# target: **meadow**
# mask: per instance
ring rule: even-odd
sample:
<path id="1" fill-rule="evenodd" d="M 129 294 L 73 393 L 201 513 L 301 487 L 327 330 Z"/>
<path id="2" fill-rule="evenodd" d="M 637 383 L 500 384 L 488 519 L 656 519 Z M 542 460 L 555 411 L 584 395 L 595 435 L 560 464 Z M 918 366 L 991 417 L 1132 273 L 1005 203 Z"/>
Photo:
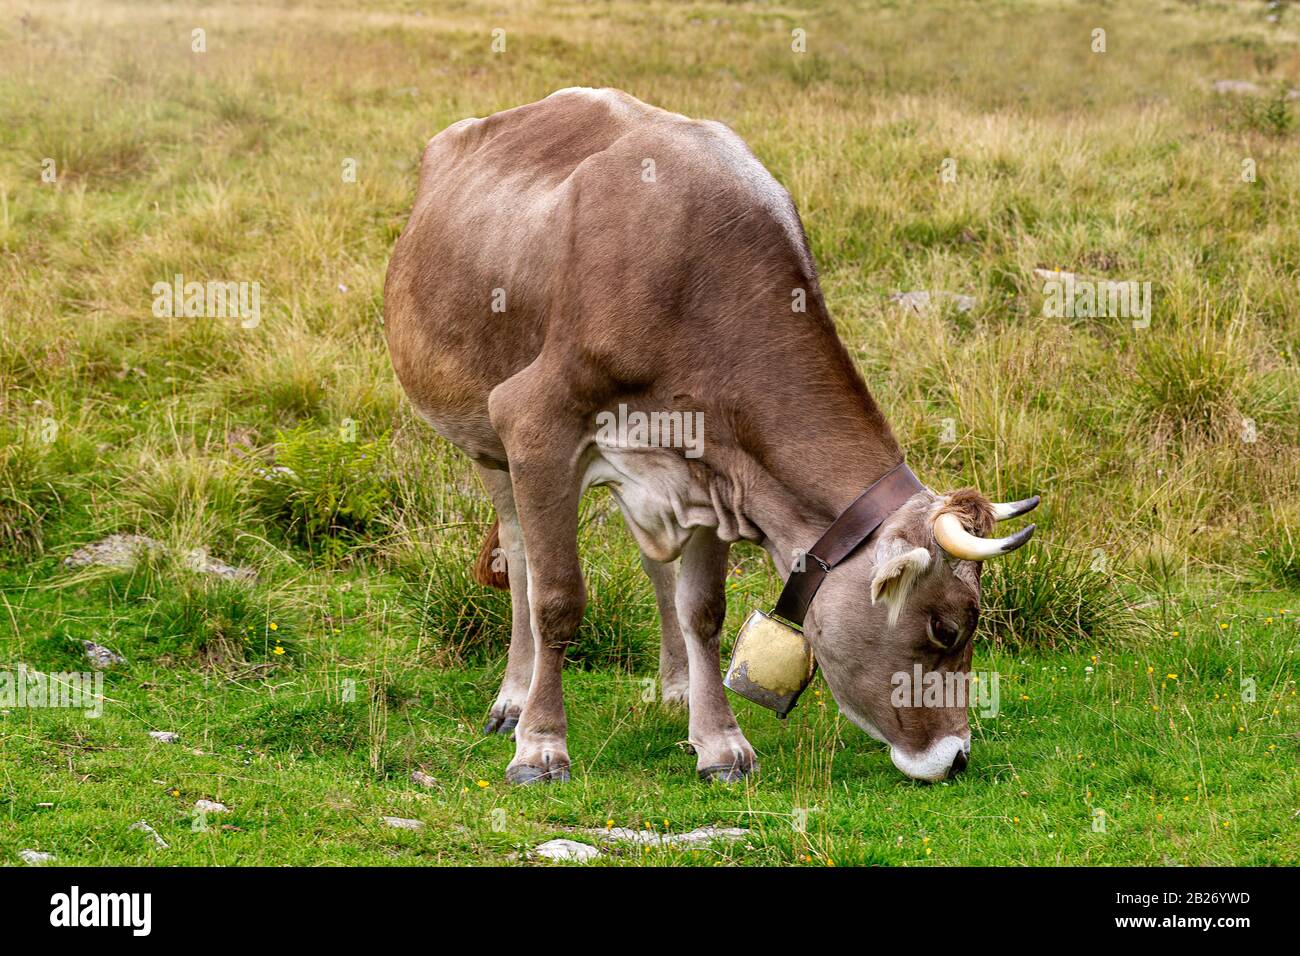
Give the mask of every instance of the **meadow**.
<path id="1" fill-rule="evenodd" d="M 1295 864 L 1300 861 L 1300 671 L 1300 98 L 1300 11 L 1253 2 L 1079 4 L 1055 0 L 745 3 L 344 0 L 0 2 L 0 671 L 84 672 L 88 640 L 124 658 L 104 671 L 102 717 L 69 708 L 0 706 L 0 864 L 20 865 L 29 848 L 74 865 L 546 864 L 527 854 L 542 841 L 617 826 L 679 834 L 706 825 L 749 829 L 744 839 L 680 847 L 613 846 L 589 865 Z M 503 780 L 513 743 L 480 732 L 504 668 L 510 600 L 469 577 L 493 512 L 467 460 L 413 416 L 393 376 L 381 327 L 383 270 L 412 203 L 422 145 L 448 123 L 525 103 L 568 85 L 616 86 L 665 109 L 728 122 L 794 196 L 840 333 L 922 479 L 940 489 L 974 484 L 998 501 L 1042 494 L 1034 542 L 987 569 L 976 668 L 1001 678 L 997 716 L 972 715 L 973 762 L 959 778 L 932 786 L 906 781 L 881 747 L 841 718 L 819 678 L 787 722 L 732 697 L 762 770 L 744 785 L 708 786 L 696 780 L 683 714 L 654 703 L 658 628 L 653 596 L 613 502 L 601 491 L 584 500 L 581 529 L 590 606 L 565 674 L 574 776 L 566 786 L 511 788 Z M 1151 285 L 1150 318 L 1054 314 L 1036 269 Z M 257 320 L 166 314 L 154 288 L 175 280 L 258 284 Z M 760 550 L 734 548 L 723 656 L 744 613 L 773 602 L 780 584 Z M 68 566 L 77 549 L 116 533 L 148 536 L 128 566 Z M 194 549 L 254 574 L 231 578 L 192 569 Z M 917 289 L 962 294 L 914 310 L 888 296 Z"/>

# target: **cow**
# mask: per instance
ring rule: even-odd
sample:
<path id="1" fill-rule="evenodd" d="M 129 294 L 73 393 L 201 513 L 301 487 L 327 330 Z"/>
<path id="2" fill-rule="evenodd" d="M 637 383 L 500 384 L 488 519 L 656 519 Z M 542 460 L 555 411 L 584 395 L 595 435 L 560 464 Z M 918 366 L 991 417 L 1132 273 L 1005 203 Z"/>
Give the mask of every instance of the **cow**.
<path id="1" fill-rule="evenodd" d="M 484 731 L 514 735 L 515 751 L 505 776 L 513 784 L 569 780 L 561 665 L 583 617 L 586 597 L 578 550 L 579 500 L 587 487 L 607 486 L 637 544 L 661 614 L 660 686 L 663 703 L 688 707 L 689 738 L 701 779 L 732 782 L 754 773 L 758 762 L 726 699 L 719 660 L 729 547 L 742 539 L 762 545 L 783 579 L 862 491 L 903 464 L 903 451 L 834 329 L 801 221 L 791 198 L 730 127 L 658 109 L 616 89 L 568 88 L 528 105 L 454 123 L 433 137 L 424 150 L 414 208 L 391 256 L 384 289 L 384 328 L 395 372 L 417 414 L 473 461 L 498 517 L 480 558 L 480 578 L 491 578 L 488 558 L 500 549 L 511 596 L 512 624 L 507 666 Z M 1019 515 L 1038 500 L 996 505 L 972 488 L 941 495 L 918 483 L 868 539 L 825 575 L 804 621 L 806 637 L 839 709 L 855 724 L 888 746 L 894 764 L 909 777 L 933 782 L 963 769 L 971 749 L 966 706 L 896 707 L 891 704 L 892 675 L 914 670 L 962 675 L 970 670 L 983 561 L 1023 545 L 1034 526 L 1008 538 L 988 538 L 995 520 Z M 598 419 L 619 410 L 699 416 L 706 430 L 694 452 L 662 442 L 597 440 Z"/>

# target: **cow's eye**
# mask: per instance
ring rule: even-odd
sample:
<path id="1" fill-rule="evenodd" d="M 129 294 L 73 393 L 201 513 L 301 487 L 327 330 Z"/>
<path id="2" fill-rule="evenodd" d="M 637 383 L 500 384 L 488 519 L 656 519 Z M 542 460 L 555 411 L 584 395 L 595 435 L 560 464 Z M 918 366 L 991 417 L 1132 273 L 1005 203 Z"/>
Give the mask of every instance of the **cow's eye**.
<path id="1" fill-rule="evenodd" d="M 960 629 L 950 624 L 937 615 L 932 615 L 927 621 L 927 636 L 929 643 L 943 650 L 952 650 L 961 638 Z"/>

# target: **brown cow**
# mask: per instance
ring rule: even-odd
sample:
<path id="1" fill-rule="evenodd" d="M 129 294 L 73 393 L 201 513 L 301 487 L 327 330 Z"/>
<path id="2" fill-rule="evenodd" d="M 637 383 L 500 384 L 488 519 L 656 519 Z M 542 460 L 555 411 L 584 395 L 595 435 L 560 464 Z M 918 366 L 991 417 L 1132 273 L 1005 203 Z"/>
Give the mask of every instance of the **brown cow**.
<path id="1" fill-rule="evenodd" d="M 719 655 L 728 549 L 739 538 L 762 543 L 783 575 L 864 489 L 901 462 L 904 454 L 834 330 L 797 212 L 789 196 L 728 127 L 660 110 L 617 90 L 564 89 L 537 103 L 453 124 L 431 140 L 424 153 L 416 204 L 390 261 L 385 288 L 385 327 L 395 371 L 418 412 L 473 460 L 497 510 L 514 611 L 509 663 L 487 730 L 515 733 L 516 753 L 506 777 L 516 783 L 569 778 L 560 668 L 586 606 L 577 545 L 579 498 L 593 484 L 610 487 L 641 550 L 663 620 L 662 691 L 665 701 L 689 703 L 689 735 L 702 777 L 735 780 L 756 768 L 755 754 L 732 714 L 721 680 Z M 1033 526 L 1009 539 L 984 539 L 995 519 L 1021 513 L 1037 501 L 995 506 L 973 490 L 943 496 L 923 488 L 892 513 L 868 543 L 828 574 L 806 619 L 806 633 L 837 703 L 855 723 L 890 746 L 894 764 L 913 778 L 937 780 L 965 766 L 970 738 L 965 707 L 893 707 L 890 677 L 920 663 L 927 672 L 966 673 L 979 609 L 981 560 L 1022 545 Z M 672 423 L 701 422 L 708 430 L 692 445 L 644 433 L 611 441 L 597 436 L 615 415 L 628 422 L 639 413 Z"/>

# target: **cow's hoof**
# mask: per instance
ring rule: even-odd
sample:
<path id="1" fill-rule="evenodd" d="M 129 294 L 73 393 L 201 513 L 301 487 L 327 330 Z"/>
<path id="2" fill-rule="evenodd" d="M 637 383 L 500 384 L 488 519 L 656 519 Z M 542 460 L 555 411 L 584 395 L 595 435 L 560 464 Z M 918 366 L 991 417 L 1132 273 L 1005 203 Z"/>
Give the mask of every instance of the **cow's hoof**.
<path id="1" fill-rule="evenodd" d="M 570 771 L 567 765 L 554 766 L 549 768 L 541 768 L 523 764 L 512 764 L 507 768 L 506 775 L 507 782 L 517 785 L 526 785 L 544 783 L 561 783 L 568 782 L 570 778 Z"/>
<path id="2" fill-rule="evenodd" d="M 520 708 L 516 707 L 502 708 L 494 707 L 490 713 L 483 731 L 485 735 L 499 734 L 504 735 L 512 735 L 519 721 Z"/>
<path id="3" fill-rule="evenodd" d="M 484 727 L 484 735 L 498 734 L 512 736 L 515 728 L 518 723 L 518 715 L 513 716 L 490 716 Z"/>
<path id="4" fill-rule="evenodd" d="M 700 734 L 694 735 L 697 752 L 697 772 L 702 780 L 726 783 L 737 783 L 758 770 L 758 762 L 755 752 L 737 727 L 713 736 Z"/>
<path id="5" fill-rule="evenodd" d="M 698 772 L 700 778 L 707 782 L 724 783 L 728 784 L 741 782 L 756 771 L 757 765 L 752 765 L 748 768 L 733 764 L 728 765 L 719 765 L 702 768 Z"/>

